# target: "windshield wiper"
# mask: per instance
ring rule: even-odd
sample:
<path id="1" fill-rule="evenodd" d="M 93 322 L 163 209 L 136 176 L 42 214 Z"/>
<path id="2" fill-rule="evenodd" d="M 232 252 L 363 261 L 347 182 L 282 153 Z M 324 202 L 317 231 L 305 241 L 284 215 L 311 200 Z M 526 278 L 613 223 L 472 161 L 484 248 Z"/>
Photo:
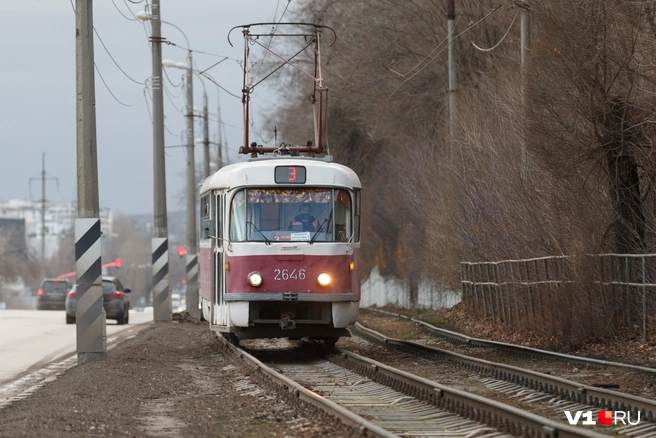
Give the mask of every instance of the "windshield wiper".
<path id="1" fill-rule="evenodd" d="M 309 243 L 312 244 L 318 235 L 322 230 L 324 226 L 328 223 L 330 218 L 325 218 L 321 225 L 314 234 L 311 239 Z"/>
<path id="2" fill-rule="evenodd" d="M 264 238 L 266 245 L 270 245 L 271 242 L 263 233 L 253 222 L 249 221 L 247 221 L 247 224 L 249 224 Z"/>

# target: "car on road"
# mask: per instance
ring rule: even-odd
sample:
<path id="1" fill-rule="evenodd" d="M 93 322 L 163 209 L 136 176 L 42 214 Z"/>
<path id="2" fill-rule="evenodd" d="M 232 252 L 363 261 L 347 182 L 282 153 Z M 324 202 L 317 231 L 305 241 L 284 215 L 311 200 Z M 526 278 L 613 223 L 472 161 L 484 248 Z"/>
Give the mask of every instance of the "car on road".
<path id="1" fill-rule="evenodd" d="M 118 278 L 109 276 L 102 276 L 103 309 L 104 307 L 107 319 L 111 319 L 116 320 L 118 325 L 129 324 L 129 319 L 130 300 L 127 295 L 132 290 L 128 288 L 124 288 Z M 73 285 L 72 289 L 68 292 L 65 299 L 66 321 L 67 325 L 76 323 L 76 306 L 77 302 L 76 285 Z"/>
<path id="2" fill-rule="evenodd" d="M 185 300 L 182 295 L 178 292 L 174 292 L 171 294 L 172 306 L 172 311 L 173 313 L 180 312 L 184 312 L 186 309 L 186 305 Z"/>
<path id="3" fill-rule="evenodd" d="M 61 310 L 65 308 L 65 301 L 67 293 L 71 288 L 71 284 L 68 280 L 60 278 L 44 278 L 41 283 L 37 292 L 37 310 L 43 310 L 50 309 Z"/>

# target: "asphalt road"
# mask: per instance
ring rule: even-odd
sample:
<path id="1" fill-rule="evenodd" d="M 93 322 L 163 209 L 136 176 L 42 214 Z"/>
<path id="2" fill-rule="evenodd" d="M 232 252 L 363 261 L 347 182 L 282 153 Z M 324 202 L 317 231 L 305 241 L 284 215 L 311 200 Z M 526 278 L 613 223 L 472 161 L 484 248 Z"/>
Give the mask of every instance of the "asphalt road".
<path id="1" fill-rule="evenodd" d="M 47 364 L 63 360 L 71 357 L 77 358 L 77 349 L 76 328 L 75 324 L 65 324 L 65 311 L 9 310 L 0 310 L 0 385 L 5 385 L 30 373 L 37 371 Z M 154 321 L 152 311 L 140 312 L 130 311 L 130 324 L 120 326 L 113 320 L 107 320 L 107 340 L 109 349 L 114 338 L 121 336 L 129 336 L 136 326 Z"/>

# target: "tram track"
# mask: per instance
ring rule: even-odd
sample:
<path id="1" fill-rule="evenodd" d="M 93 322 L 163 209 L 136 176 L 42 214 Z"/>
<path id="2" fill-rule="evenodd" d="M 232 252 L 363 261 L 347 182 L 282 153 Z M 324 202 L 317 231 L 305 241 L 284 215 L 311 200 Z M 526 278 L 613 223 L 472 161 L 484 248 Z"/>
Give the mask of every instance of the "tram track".
<path id="1" fill-rule="evenodd" d="M 520 357 L 552 361 L 559 361 L 591 368 L 613 368 L 625 371 L 634 371 L 646 373 L 656 376 L 656 368 L 596 359 L 544 350 L 513 344 L 472 337 L 449 330 L 437 327 L 427 322 L 420 319 L 377 309 L 366 309 L 366 312 L 376 313 L 399 319 L 405 319 L 418 325 L 420 329 L 431 336 L 444 339 L 453 344 L 484 348 L 491 348 L 502 352 Z"/>
<path id="2" fill-rule="evenodd" d="M 367 436 L 450 436 L 494 437 L 511 436 L 549 437 L 594 437 L 605 436 L 594 431 L 562 424 L 519 408 L 432 381 L 343 349 L 329 349 L 318 345 L 310 346 L 306 345 L 299 349 L 288 350 L 248 351 L 232 345 L 227 346 L 240 361 L 255 371 L 254 375 L 265 376 L 287 402 L 292 404 L 307 403 L 320 414 L 338 418 L 342 423 Z"/>
<path id="3" fill-rule="evenodd" d="M 357 322 L 355 327 L 351 329 L 352 333 L 369 341 L 391 347 L 410 354 L 436 361 L 449 363 L 455 367 L 463 369 L 480 376 L 481 382 L 488 388 L 508 395 L 517 399 L 523 403 L 542 403 L 545 410 L 560 411 L 564 417 L 564 411 L 582 411 L 596 409 L 631 412 L 634 423 L 640 411 L 641 421 L 639 425 L 622 429 L 622 434 L 630 436 L 643 436 L 656 435 L 656 401 L 608 389 L 583 384 L 552 375 L 473 357 L 409 341 L 391 338 L 368 328 Z"/>
<path id="4" fill-rule="evenodd" d="M 656 436 L 656 402 L 649 392 L 646 398 L 635 394 L 646 390 L 656 371 L 651 368 L 560 354 L 542 350 L 528 349 L 540 352 L 538 362 L 533 355 L 525 354 L 526 347 L 503 344 L 503 348 L 498 351 L 490 346 L 502 344 L 481 342 L 479 346 L 472 346 L 465 336 L 454 332 L 445 331 L 447 336 L 455 340 L 451 351 L 426 345 L 435 342 L 423 336 L 415 341 L 396 339 L 370 329 L 358 322 L 351 330 L 352 334 L 384 347 L 381 349 L 393 349 L 435 364 L 424 363 L 421 367 L 405 366 L 428 378 L 448 380 L 450 385 L 469 384 L 472 390 L 481 391 L 477 384 L 455 377 L 457 370 L 478 376 L 479 382 L 489 389 L 500 393 L 501 400 L 508 396 L 538 413 L 560 421 L 566 420 L 565 412 L 609 410 L 630 413 L 633 424 L 640 417 L 639 425 L 616 426 L 612 432 L 622 436 L 639 437 Z M 378 329 L 417 338 L 422 332 L 406 323 L 415 320 L 407 317 L 401 318 L 406 324 L 387 324 L 366 316 L 363 321 L 371 321 Z M 401 362 L 408 364 L 420 361 L 406 356 Z M 632 383 L 641 378 L 645 387 L 636 388 Z M 634 392 L 613 390 L 625 385 Z M 491 356 L 500 362 L 495 362 L 481 358 Z M 385 312 L 384 316 L 400 317 L 395 314 Z M 486 396 L 497 399 L 498 397 L 486 392 Z M 357 348 L 357 343 L 351 341 L 352 348 Z M 529 368 L 543 369 L 547 372 L 536 371 Z M 512 347 L 517 347 L 517 352 L 511 353 Z M 582 369 L 572 368 L 572 362 Z M 469 355 L 473 351 L 477 352 L 476 357 Z M 575 381 L 564 378 L 575 376 Z M 451 364 L 451 370 L 443 364 Z M 604 432 L 611 428 L 603 427 Z"/>

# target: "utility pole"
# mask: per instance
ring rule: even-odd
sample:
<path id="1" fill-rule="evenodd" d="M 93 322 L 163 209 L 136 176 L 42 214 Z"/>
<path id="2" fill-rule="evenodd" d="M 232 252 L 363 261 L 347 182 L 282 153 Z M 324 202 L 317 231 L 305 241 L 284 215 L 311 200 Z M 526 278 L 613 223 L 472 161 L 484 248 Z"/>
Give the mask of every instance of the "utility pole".
<path id="1" fill-rule="evenodd" d="M 46 255 L 46 242 L 45 244 L 46 234 L 46 204 L 47 200 L 46 193 L 46 181 L 49 179 L 54 179 L 58 182 L 58 178 L 48 178 L 47 176 L 45 165 L 45 153 L 42 153 L 42 170 L 40 178 L 30 178 L 30 194 L 31 192 L 31 184 L 33 180 L 41 180 L 41 201 L 40 199 L 41 207 L 41 247 L 40 256 L 42 277 L 47 277 L 46 260 L 45 253 Z"/>
<path id="2" fill-rule="evenodd" d="M 106 316 L 103 307 L 101 276 L 101 230 L 99 212 L 97 155 L 94 68 L 92 0 L 76 0 L 76 140 L 77 168 L 77 216 L 75 222 L 75 255 L 77 304 L 76 309 L 76 325 L 78 364 L 105 359 L 107 354 L 106 337 Z"/>
<path id="3" fill-rule="evenodd" d="M 526 108 L 525 94 L 526 86 L 525 68 L 526 56 L 526 51 L 530 42 L 530 19 L 528 7 L 528 3 L 523 0 L 521 14 L 521 31 L 520 41 L 521 47 L 520 51 L 521 55 L 520 61 L 522 87 L 521 94 L 522 108 Z M 526 140 L 524 135 L 521 148 L 521 174 L 522 178 L 526 178 L 527 170 L 527 162 L 528 162 L 526 146 Z"/>
<path id="4" fill-rule="evenodd" d="M 223 127 L 221 121 L 220 105 L 219 100 L 219 96 L 217 92 L 217 115 L 218 119 L 217 134 L 217 170 L 222 168 L 224 164 L 223 161 L 223 137 L 222 133 L 223 131 Z"/>
<path id="5" fill-rule="evenodd" d="M 198 299 L 198 274 L 196 232 L 196 193 L 194 139 L 193 89 L 193 75 L 192 52 L 188 46 L 187 58 L 186 89 L 186 135 L 187 151 L 186 155 L 187 165 L 186 169 L 187 183 L 187 243 L 188 249 L 186 257 L 186 296 L 187 310 L 192 317 L 199 318 Z"/>
<path id="6" fill-rule="evenodd" d="M 152 44 L 152 80 L 153 102 L 153 139 L 154 193 L 154 221 L 152 245 L 152 277 L 154 321 L 172 321 L 172 305 L 169 286 L 169 265 L 166 190 L 164 136 L 163 86 L 162 75 L 162 49 L 160 0 L 152 0 L 150 17 L 152 32 L 150 40 Z"/>
<path id="7" fill-rule="evenodd" d="M 447 0 L 448 37 L 448 69 L 449 123 L 449 136 L 450 152 L 452 157 L 456 155 L 454 149 L 455 145 L 455 127 L 457 115 L 456 100 L 457 81 L 456 74 L 456 65 L 453 51 L 454 47 L 455 27 L 455 0 Z"/>
<path id="8" fill-rule="evenodd" d="M 521 63 L 522 69 L 525 64 L 526 54 L 526 50 L 530 43 L 530 19 L 527 2 L 523 2 L 522 6 L 521 17 Z"/>
<path id="9" fill-rule="evenodd" d="M 204 166 L 204 178 L 208 177 L 210 173 L 210 169 L 209 130 L 209 121 L 208 102 L 207 95 L 204 91 L 203 96 L 203 154 L 204 158 L 203 162 Z"/>
<path id="10" fill-rule="evenodd" d="M 46 190 L 46 186 L 45 179 L 46 181 L 45 162 L 45 152 L 42 155 L 42 173 L 41 177 L 42 187 L 41 212 L 41 233 L 42 237 L 41 242 L 41 262 L 42 270 L 45 271 L 45 241 L 46 237 L 45 216 Z"/>

